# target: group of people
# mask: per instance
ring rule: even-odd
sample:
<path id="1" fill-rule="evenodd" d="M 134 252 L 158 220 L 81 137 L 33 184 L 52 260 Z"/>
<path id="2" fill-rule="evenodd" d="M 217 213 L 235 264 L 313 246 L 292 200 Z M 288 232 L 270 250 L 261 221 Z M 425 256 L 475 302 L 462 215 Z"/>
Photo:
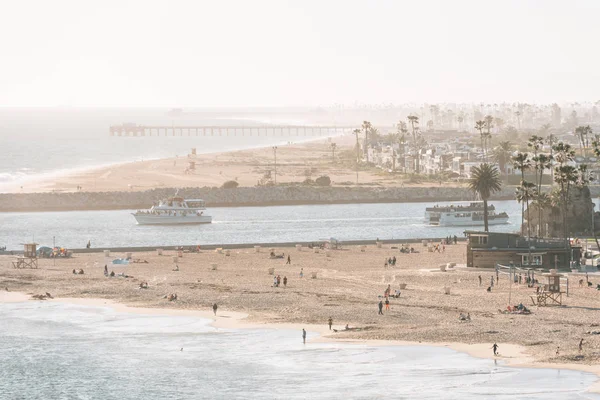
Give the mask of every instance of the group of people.
<path id="1" fill-rule="evenodd" d="M 411 253 L 415 253 L 415 249 L 412 247 L 410 247 L 407 245 L 402 244 L 400 249 L 400 253 L 404 253 L 406 254 Z"/>
<path id="2" fill-rule="evenodd" d="M 396 264 L 396 257 L 394 256 L 385 260 L 384 268 L 388 268 L 388 266 L 395 266 Z"/>
<path id="3" fill-rule="evenodd" d="M 281 275 L 276 275 L 278 276 L 274 276 L 273 281 L 273 287 L 280 287 L 281 283 L 283 283 L 283 287 L 287 287 L 287 284 L 288 280 L 286 276 L 283 277 L 283 279 L 279 276 Z"/>
<path id="4" fill-rule="evenodd" d="M 384 292 L 384 299 L 379 301 L 378 306 L 378 313 L 379 315 L 383 315 L 383 311 L 384 305 L 386 311 L 390 310 L 390 303 L 389 299 L 390 297 L 399 298 L 400 296 L 400 290 L 396 289 L 394 293 L 395 294 L 391 294 L 391 286 L 389 283 L 388 285 Z"/>
<path id="5" fill-rule="evenodd" d="M 457 244 L 457 237 L 456 235 L 452 236 L 448 235 L 444 240 L 444 244 Z"/>

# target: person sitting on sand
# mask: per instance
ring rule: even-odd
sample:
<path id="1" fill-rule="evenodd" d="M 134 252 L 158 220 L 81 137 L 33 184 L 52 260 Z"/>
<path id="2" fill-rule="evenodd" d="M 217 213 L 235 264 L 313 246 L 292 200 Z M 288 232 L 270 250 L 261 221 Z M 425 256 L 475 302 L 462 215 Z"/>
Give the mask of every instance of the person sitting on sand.
<path id="1" fill-rule="evenodd" d="M 345 330 L 349 330 L 350 328 L 348 322 L 345 326 Z"/>
<path id="2" fill-rule="evenodd" d="M 487 292 L 491 292 L 491 286 L 488 286 L 487 291 Z"/>
<path id="3" fill-rule="evenodd" d="M 114 271 L 111 271 L 110 276 L 110 277 L 114 277 L 115 275 Z"/>
<path id="4" fill-rule="evenodd" d="M 177 264 L 176 263 L 176 267 L 172 270 L 175 271 L 179 271 L 179 268 Z"/>

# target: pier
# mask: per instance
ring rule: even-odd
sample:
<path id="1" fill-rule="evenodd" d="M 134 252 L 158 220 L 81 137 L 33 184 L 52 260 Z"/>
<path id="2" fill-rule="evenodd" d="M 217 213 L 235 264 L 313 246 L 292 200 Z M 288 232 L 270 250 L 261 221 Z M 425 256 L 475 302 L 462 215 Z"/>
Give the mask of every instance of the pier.
<path id="1" fill-rule="evenodd" d="M 127 123 L 119 125 L 114 125 L 110 126 L 109 131 L 110 136 L 134 137 L 157 136 L 177 136 L 181 137 L 190 136 L 279 136 L 328 136 L 352 133 L 356 126 L 346 126 L 324 125 L 315 126 L 307 125 L 271 125 L 249 126 L 238 125 L 216 126 L 147 126 Z"/>

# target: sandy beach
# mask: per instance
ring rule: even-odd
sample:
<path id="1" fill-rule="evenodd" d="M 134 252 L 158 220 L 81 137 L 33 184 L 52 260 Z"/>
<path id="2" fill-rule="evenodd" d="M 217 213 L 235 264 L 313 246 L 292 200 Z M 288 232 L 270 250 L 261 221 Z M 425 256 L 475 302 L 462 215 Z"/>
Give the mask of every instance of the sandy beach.
<path id="1" fill-rule="evenodd" d="M 23 301 L 32 295 L 50 293 L 56 301 L 83 302 L 90 305 L 128 306 L 127 311 L 191 313 L 204 317 L 212 317 L 211 304 L 218 303 L 217 324 L 224 327 L 273 327 L 298 329 L 302 327 L 322 333 L 322 340 L 368 341 L 374 344 L 432 344 L 449 347 L 480 357 L 493 357 L 491 346 L 495 341 L 499 346 L 499 357 L 513 365 L 578 369 L 599 374 L 600 338 L 589 331 L 600 331 L 594 315 L 600 307 L 600 294 L 597 290 L 577 287 L 578 276 L 573 277 L 569 295 L 562 307 L 533 307 L 529 298 L 534 290 L 524 285 L 510 285 L 503 276 L 490 294 L 486 289 L 493 271 L 469 270 L 460 266 L 465 262 L 465 244 L 449 245 L 443 253 L 433 253 L 413 244 L 419 253 L 403 254 L 390 245 L 346 248 L 329 252 L 290 248 L 275 250 L 291 256 L 291 264 L 286 264 L 286 259 L 269 259 L 269 249 L 233 249 L 229 256 L 213 251 L 186 253 L 174 263 L 175 252 L 166 252 L 160 257 L 156 252 L 134 253 L 132 258 L 148 263 L 132 263 L 127 266 L 112 265 L 109 261 L 126 255 L 113 253 L 106 261 L 102 253 L 76 254 L 72 259 L 40 260 L 40 269 L 17 270 L 12 268 L 10 255 L 0 257 L 0 301 Z M 393 293 L 402 284 L 406 284 L 399 298 L 390 298 L 390 308 L 378 316 L 378 304 L 389 284 Z M 510 290 L 511 304 L 522 303 L 531 309 L 531 315 L 504 314 Z M 273 278 L 277 275 L 288 277 L 287 286 L 273 287 Z M 395 266 L 384 268 L 384 261 L 393 255 L 398 259 Z M 438 265 L 452 262 L 459 265 L 443 273 Z M 102 270 L 107 262 L 109 271 L 115 271 L 116 277 L 105 277 Z M 470 313 L 471 322 L 459 321 L 459 313 Z M 165 296 L 177 293 L 177 301 L 168 301 Z M 584 338 L 583 352 L 578 352 L 579 338 Z M 84 269 L 84 275 L 73 275 L 72 269 Z M 333 332 L 326 326 L 329 317 L 333 318 Z M 148 289 L 140 289 L 140 282 L 148 282 Z M 445 294 L 445 287 L 450 288 L 450 294 Z M 275 276 L 268 273 L 273 267 Z M 479 285 L 479 274 L 484 282 Z"/>
<path id="2" fill-rule="evenodd" d="M 86 192 L 129 191 L 142 191 L 154 188 L 177 187 L 219 187 L 228 180 L 235 180 L 242 186 L 255 186 L 264 176 L 267 171 L 274 170 L 274 153 L 271 146 L 252 149 L 205 154 L 198 154 L 194 157 L 184 155 L 174 158 L 130 162 L 95 168 L 91 168 L 31 179 L 24 184 L 4 184 L 3 191 L 7 193 L 73 192 L 79 187 Z M 345 135 L 315 141 L 277 146 L 277 183 L 300 183 L 309 177 L 314 180 L 323 174 L 330 177 L 333 185 L 354 185 L 356 181 L 356 172 L 348 160 L 354 157 L 355 135 Z M 398 176 L 391 175 L 379 169 L 360 170 L 358 181 L 360 185 L 374 186 L 418 186 L 422 184 L 403 182 Z M 195 161 L 196 171 L 186 171 L 190 161 Z M 332 153 L 331 143 L 336 143 L 335 157 Z"/>

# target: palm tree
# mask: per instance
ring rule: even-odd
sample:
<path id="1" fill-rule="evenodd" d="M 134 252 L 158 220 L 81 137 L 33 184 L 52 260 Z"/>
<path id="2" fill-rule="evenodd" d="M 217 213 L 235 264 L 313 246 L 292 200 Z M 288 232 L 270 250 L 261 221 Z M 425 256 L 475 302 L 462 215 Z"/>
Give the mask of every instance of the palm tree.
<path id="1" fill-rule="evenodd" d="M 583 153 L 584 157 L 587 157 L 587 149 L 589 146 L 589 136 L 591 136 L 593 132 L 592 133 L 592 129 L 589 124 L 586 126 L 578 126 L 575 130 L 576 134 L 577 134 L 580 141 L 580 143 L 583 149 Z"/>
<path id="2" fill-rule="evenodd" d="M 497 128 L 497 132 L 501 131 L 505 123 L 505 121 L 501 118 L 494 118 L 494 121 Z"/>
<path id="3" fill-rule="evenodd" d="M 413 147 L 415 148 L 416 154 L 415 156 L 416 160 L 415 171 L 418 175 L 419 171 L 419 156 L 417 141 L 418 126 L 419 122 L 419 117 L 414 115 L 409 115 L 407 118 L 411 126 L 412 132 L 412 137 Z"/>
<path id="4" fill-rule="evenodd" d="M 571 161 L 573 161 L 575 154 L 570 145 L 562 142 L 558 142 L 553 147 L 555 156 L 554 157 L 558 164 L 555 168 L 554 179 L 558 186 L 558 190 L 557 201 L 560 205 L 562 209 L 563 227 L 563 233 L 565 244 L 565 248 L 569 248 L 568 231 L 568 224 L 567 213 L 571 186 L 576 185 L 579 180 L 576 168 L 567 164 Z"/>
<path id="5" fill-rule="evenodd" d="M 550 132 L 552 129 L 552 125 L 548 123 L 543 125 L 542 125 L 539 130 L 539 133 L 543 136 L 547 136 Z"/>
<path id="6" fill-rule="evenodd" d="M 521 118 L 520 120 L 521 115 L 521 111 L 517 111 L 516 110 L 515 115 L 517 118 L 517 124 L 519 131 L 521 128 Z"/>
<path id="7" fill-rule="evenodd" d="M 364 146 L 364 151 L 366 158 L 366 162 L 368 163 L 369 162 L 368 153 L 368 136 L 369 132 L 372 127 L 372 124 L 368 121 L 363 121 L 362 128 L 363 129 L 365 133 Z"/>
<path id="8" fill-rule="evenodd" d="M 492 154 L 492 160 L 498 163 L 500 170 L 501 175 L 506 169 L 506 164 L 511 160 L 511 156 L 513 151 L 513 144 L 509 141 L 502 141 L 493 149 Z"/>
<path id="9" fill-rule="evenodd" d="M 502 183 L 497 168 L 489 163 L 484 163 L 477 167 L 473 167 L 471 170 L 471 178 L 469 182 L 469 189 L 479 195 L 479 196 L 483 202 L 484 208 L 484 230 L 488 233 L 488 206 L 487 202 L 492 193 L 499 191 Z"/>
<path id="10" fill-rule="evenodd" d="M 359 139 L 358 135 L 362 132 L 361 131 L 360 129 L 354 129 L 353 132 L 356 136 L 356 161 L 357 165 L 358 165 L 360 161 L 360 155 L 359 157 L 360 148 Z"/>
<path id="11" fill-rule="evenodd" d="M 522 153 L 520 152 L 512 157 L 513 168 L 521 171 L 521 182 L 525 181 L 525 171 L 531 167 L 531 162 L 527 153 Z M 523 229 L 524 219 L 524 205 L 522 202 L 522 210 L 521 233 Z"/>
<path id="12" fill-rule="evenodd" d="M 537 192 L 536 203 L 539 212 L 538 227 L 538 236 L 543 237 L 549 235 L 546 228 L 544 232 L 542 229 L 543 223 L 543 211 L 548 208 L 552 207 L 552 199 L 548 193 Z"/>
<path id="13" fill-rule="evenodd" d="M 460 111 L 457 117 L 458 126 L 458 130 L 461 131 L 463 127 L 463 123 L 465 118 L 465 115 L 463 111 Z"/>
<path id="14" fill-rule="evenodd" d="M 359 129 L 354 129 L 353 132 L 355 134 L 356 138 L 356 183 L 358 186 L 358 175 L 360 159 L 360 152 L 359 135 L 362 131 Z"/>
<path id="15" fill-rule="evenodd" d="M 332 160 L 335 164 L 335 151 L 337 146 L 336 143 L 331 143 L 332 156 Z"/>
<path id="16" fill-rule="evenodd" d="M 484 119 L 486 130 L 484 144 L 485 144 L 486 162 L 487 160 L 487 156 L 488 150 L 487 152 L 488 147 L 488 143 L 487 142 L 491 140 L 491 128 L 493 127 L 492 123 L 494 119 L 491 115 L 486 115 Z"/>
<path id="17" fill-rule="evenodd" d="M 530 200 L 535 198 L 537 194 L 536 186 L 534 183 L 525 181 L 522 180 L 520 186 L 518 186 L 515 193 L 517 201 L 522 204 L 526 206 L 527 210 L 527 219 L 528 223 L 527 228 L 527 237 L 530 238 L 531 226 L 529 203 Z"/>
<path id="18" fill-rule="evenodd" d="M 479 131 L 480 135 L 482 152 L 482 159 L 484 159 L 484 135 L 483 130 L 485 127 L 485 121 L 481 120 L 477 120 L 475 125 L 475 129 Z"/>

